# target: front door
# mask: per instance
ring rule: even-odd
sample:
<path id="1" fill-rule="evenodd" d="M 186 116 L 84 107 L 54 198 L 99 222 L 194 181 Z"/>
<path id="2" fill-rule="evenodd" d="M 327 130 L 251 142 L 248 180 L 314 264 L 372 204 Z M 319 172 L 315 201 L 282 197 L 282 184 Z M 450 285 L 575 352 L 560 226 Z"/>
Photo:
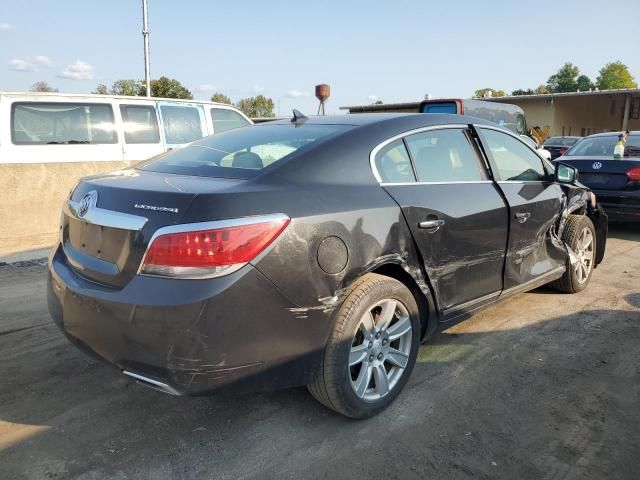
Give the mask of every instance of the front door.
<path id="1" fill-rule="evenodd" d="M 478 130 L 487 153 L 499 187 L 503 193 L 509 205 L 510 226 L 509 231 L 509 243 L 505 267 L 504 290 L 516 287 L 533 282 L 564 268 L 566 261 L 566 252 L 558 240 L 554 238 L 554 231 L 563 208 L 565 196 L 560 186 L 554 182 L 552 174 L 546 168 L 542 159 L 529 147 L 520 140 L 504 132 L 480 126 Z"/>
<path id="2" fill-rule="evenodd" d="M 489 179 L 466 128 L 447 128 L 430 130 L 408 136 L 387 145 L 376 155 L 376 166 L 382 185 L 401 207 L 422 257 L 425 269 L 433 286 L 441 309 L 453 312 L 463 304 L 472 304 L 497 296 L 502 289 L 502 277 L 508 230 L 508 215 L 505 203 L 493 182 Z"/>
<path id="3" fill-rule="evenodd" d="M 175 148 L 197 140 L 207 135 L 207 127 L 204 112 L 201 105 L 181 102 L 158 102 L 158 106 L 162 124 L 164 145 L 166 149 Z"/>

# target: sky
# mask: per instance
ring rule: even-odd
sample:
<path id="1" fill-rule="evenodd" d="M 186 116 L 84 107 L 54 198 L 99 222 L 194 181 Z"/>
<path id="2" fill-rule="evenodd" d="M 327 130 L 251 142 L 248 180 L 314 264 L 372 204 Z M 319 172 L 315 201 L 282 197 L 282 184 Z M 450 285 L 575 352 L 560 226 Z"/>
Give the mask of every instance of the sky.
<path id="1" fill-rule="evenodd" d="M 274 0 L 233 1 L 225 0 L 148 0 L 152 79 L 163 75 L 177 79 L 193 92 L 195 99 L 209 99 L 213 92 L 223 92 L 234 101 L 261 93 L 274 99 L 277 114 L 287 115 L 293 107 L 312 114 L 318 109 L 313 86 L 328 82 L 332 93 L 327 105 L 327 113 L 339 113 L 339 106 L 421 100 L 427 93 L 433 97 L 470 97 L 477 88 L 490 87 L 507 91 L 538 87 L 566 61 L 571 61 L 594 80 L 600 68 L 607 62 L 619 60 L 627 65 L 635 79 L 640 82 L 640 37 L 635 26 L 640 15 L 640 0 L 576 1 L 459 1 L 399 0 L 393 1 L 326 0 L 314 2 Z M 4 1 L 0 6 L 0 91 L 24 91 L 40 79 L 67 93 L 89 93 L 100 83 L 110 86 L 113 81 L 122 78 L 144 79 L 141 0 L 57 0 Z"/>

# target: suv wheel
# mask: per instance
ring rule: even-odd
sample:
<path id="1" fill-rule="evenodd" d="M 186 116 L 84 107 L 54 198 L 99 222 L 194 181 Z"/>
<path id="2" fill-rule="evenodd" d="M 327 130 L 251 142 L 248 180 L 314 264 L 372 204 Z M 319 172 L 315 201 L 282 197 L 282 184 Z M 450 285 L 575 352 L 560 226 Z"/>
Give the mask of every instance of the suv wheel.
<path id="1" fill-rule="evenodd" d="M 418 308 L 413 295 L 407 287 L 395 279 L 375 274 L 366 274 L 351 287 L 343 304 L 337 312 L 333 331 L 325 350 L 323 364 L 314 383 L 307 387 L 315 398 L 328 407 L 346 416 L 354 418 L 366 418 L 376 414 L 388 406 L 398 395 L 406 383 L 415 363 L 421 333 Z"/>
<path id="2" fill-rule="evenodd" d="M 589 282 L 593 272 L 596 252 L 596 240 L 595 229 L 592 222 L 587 216 L 579 215 L 570 215 L 565 226 L 562 238 L 563 241 L 568 244 L 575 253 L 578 261 L 572 265 L 570 260 L 568 260 L 568 266 L 566 271 L 561 278 L 551 283 L 552 287 L 560 291 L 570 293 L 576 293 L 585 289 Z"/>

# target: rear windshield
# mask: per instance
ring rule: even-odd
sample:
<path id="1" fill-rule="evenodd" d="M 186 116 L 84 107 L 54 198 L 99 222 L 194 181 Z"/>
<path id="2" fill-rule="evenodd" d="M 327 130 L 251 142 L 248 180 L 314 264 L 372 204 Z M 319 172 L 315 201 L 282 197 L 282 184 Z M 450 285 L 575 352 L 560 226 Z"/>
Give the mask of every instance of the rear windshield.
<path id="1" fill-rule="evenodd" d="M 457 114 L 457 106 L 455 102 L 436 102 L 432 103 L 425 103 L 421 105 L 420 113 L 438 113 Z"/>
<path id="2" fill-rule="evenodd" d="M 241 178 L 249 178 L 256 175 L 263 169 L 286 158 L 295 152 L 308 147 L 312 144 L 324 141 L 334 135 L 351 127 L 343 125 L 317 125 L 274 124 L 236 129 L 202 139 L 189 145 L 139 164 L 136 168 L 155 172 L 199 176 Z"/>
<path id="3" fill-rule="evenodd" d="M 618 141 L 618 135 L 612 135 L 610 136 L 586 137 L 581 140 L 565 153 L 566 156 L 613 156 L 615 147 Z M 640 135 L 634 135 L 627 138 L 625 145 L 624 157 L 640 157 Z"/>
<path id="4" fill-rule="evenodd" d="M 577 138 L 555 137 L 551 137 L 544 142 L 544 145 L 555 146 L 570 146 L 577 142 Z"/>

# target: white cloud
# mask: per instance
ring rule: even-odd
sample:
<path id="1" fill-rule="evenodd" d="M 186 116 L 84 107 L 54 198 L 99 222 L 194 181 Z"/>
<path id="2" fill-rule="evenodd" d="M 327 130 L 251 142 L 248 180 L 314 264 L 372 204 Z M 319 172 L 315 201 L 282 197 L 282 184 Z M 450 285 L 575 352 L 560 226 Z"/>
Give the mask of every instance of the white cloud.
<path id="1" fill-rule="evenodd" d="M 264 92 L 265 88 L 265 87 L 257 85 L 253 86 L 254 92 L 259 93 L 259 94 Z"/>
<path id="2" fill-rule="evenodd" d="M 216 90 L 217 88 L 215 85 L 211 84 L 202 84 L 194 89 L 195 91 L 204 92 L 211 92 Z"/>
<path id="3" fill-rule="evenodd" d="M 367 98 L 369 101 L 374 102 L 378 101 L 379 99 L 379 97 L 375 95 L 369 95 Z"/>
<path id="4" fill-rule="evenodd" d="M 0 23 L 0 32 L 4 32 L 9 31 L 13 29 L 13 26 L 7 23 Z"/>
<path id="5" fill-rule="evenodd" d="M 294 90 L 290 90 L 286 93 L 286 97 L 291 98 L 308 97 L 310 93 L 306 92 L 297 90 L 293 89 Z"/>
<path id="6" fill-rule="evenodd" d="M 26 72 L 32 72 L 37 71 L 36 65 L 31 61 L 27 59 L 14 59 L 9 62 L 10 68 L 15 71 Z"/>
<path id="7" fill-rule="evenodd" d="M 82 61 L 78 60 L 72 64 L 67 66 L 59 75 L 59 77 L 72 79 L 75 80 L 90 80 L 94 78 L 93 67 L 89 64 Z"/>
<path id="8" fill-rule="evenodd" d="M 47 67 L 51 67 L 54 65 L 52 61 L 46 56 L 41 55 L 35 57 L 35 62 L 40 65 Z"/>

